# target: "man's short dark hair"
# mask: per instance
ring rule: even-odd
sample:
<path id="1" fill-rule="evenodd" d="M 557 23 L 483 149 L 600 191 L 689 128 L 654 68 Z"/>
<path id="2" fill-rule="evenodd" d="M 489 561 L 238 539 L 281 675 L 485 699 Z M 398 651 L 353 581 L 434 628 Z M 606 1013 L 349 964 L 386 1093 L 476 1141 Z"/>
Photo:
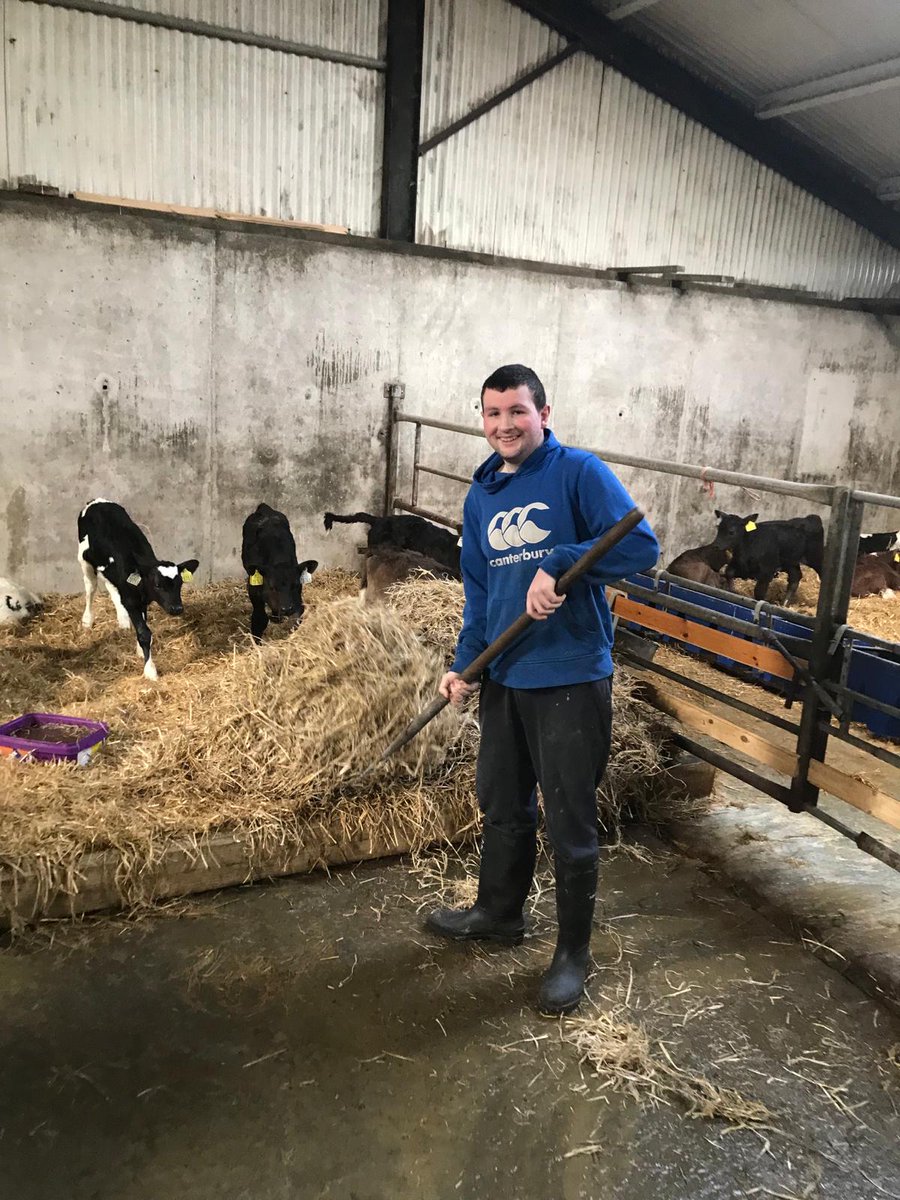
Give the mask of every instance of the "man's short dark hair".
<path id="1" fill-rule="evenodd" d="M 545 407 L 547 403 L 545 391 L 542 382 L 534 371 L 530 368 L 521 364 L 509 364 L 496 369 L 484 382 L 481 391 L 482 406 L 485 391 L 489 389 L 499 391 L 514 390 L 524 385 L 530 390 L 534 404 L 539 412 Z"/>

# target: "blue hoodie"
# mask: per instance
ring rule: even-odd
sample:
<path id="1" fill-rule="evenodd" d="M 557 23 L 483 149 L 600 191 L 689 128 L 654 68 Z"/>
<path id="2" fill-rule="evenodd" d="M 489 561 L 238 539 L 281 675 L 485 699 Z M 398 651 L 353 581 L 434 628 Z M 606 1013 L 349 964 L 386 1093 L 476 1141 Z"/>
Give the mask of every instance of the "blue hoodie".
<path id="1" fill-rule="evenodd" d="M 512 473 L 500 473 L 503 460 L 496 452 L 477 469 L 465 501 L 461 557 L 466 600 L 463 623 L 452 670 L 459 672 L 525 610 L 526 594 L 538 567 L 557 580 L 603 533 L 635 506 L 615 474 L 591 452 L 561 445 L 551 431 L 545 431 L 543 443 Z M 604 585 L 655 565 L 659 552 L 658 542 L 645 519 L 570 590 L 563 605 L 545 621 L 535 623 L 489 667 L 489 677 L 506 686 L 527 689 L 567 685 L 605 678 L 612 673 L 612 624 Z"/>

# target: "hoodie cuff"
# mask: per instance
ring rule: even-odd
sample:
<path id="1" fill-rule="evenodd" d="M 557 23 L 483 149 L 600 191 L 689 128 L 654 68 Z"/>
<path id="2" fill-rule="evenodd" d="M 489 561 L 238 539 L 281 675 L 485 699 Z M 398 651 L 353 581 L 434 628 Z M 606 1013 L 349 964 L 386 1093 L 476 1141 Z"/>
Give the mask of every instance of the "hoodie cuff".
<path id="1" fill-rule="evenodd" d="M 564 573 L 566 566 L 561 557 L 563 556 L 554 551 L 540 562 L 539 568 L 556 580 Z"/>

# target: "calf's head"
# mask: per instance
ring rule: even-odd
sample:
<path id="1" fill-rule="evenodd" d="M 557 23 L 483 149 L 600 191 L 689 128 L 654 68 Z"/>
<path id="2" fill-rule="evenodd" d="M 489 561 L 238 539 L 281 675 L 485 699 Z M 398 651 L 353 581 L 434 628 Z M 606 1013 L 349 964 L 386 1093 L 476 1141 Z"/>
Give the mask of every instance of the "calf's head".
<path id="1" fill-rule="evenodd" d="M 182 585 L 191 579 L 199 564 L 195 558 L 178 564 L 166 561 L 160 561 L 148 572 L 143 577 L 147 593 L 148 601 L 156 601 L 169 615 L 179 615 L 183 614 Z"/>
<path id="2" fill-rule="evenodd" d="M 716 536 L 713 544 L 725 549 L 730 549 L 737 545 L 746 532 L 751 532 L 756 526 L 759 514 L 755 513 L 744 517 L 715 510 L 715 515 L 719 520 Z"/>
<path id="3" fill-rule="evenodd" d="M 288 562 L 250 567 L 249 586 L 261 588 L 263 597 L 271 613 L 273 620 L 277 622 L 286 618 L 296 624 L 302 618 L 304 607 L 302 596 L 303 585 L 309 583 L 318 565 L 317 560 L 306 560 L 302 563 Z"/>

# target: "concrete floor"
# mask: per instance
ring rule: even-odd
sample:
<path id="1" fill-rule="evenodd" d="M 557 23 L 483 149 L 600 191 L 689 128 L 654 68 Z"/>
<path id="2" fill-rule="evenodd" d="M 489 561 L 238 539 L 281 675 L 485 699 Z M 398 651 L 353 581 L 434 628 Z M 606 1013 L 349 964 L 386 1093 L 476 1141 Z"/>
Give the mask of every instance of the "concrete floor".
<path id="1" fill-rule="evenodd" d="M 191 904 L 177 917 L 55 928 L 54 940 L 16 944 L 0 956 L 0 1196 L 24 1200 L 222 1200 L 454 1198 L 723 1200 L 738 1197 L 873 1200 L 900 1195 L 900 1071 L 889 1055 L 900 1039 L 899 1022 L 685 859 L 644 836 L 656 860 L 642 863 L 618 852 L 603 868 L 604 917 L 626 945 L 620 962 L 611 936 L 597 932 L 591 996 L 601 1011 L 624 1003 L 680 1064 L 764 1102 L 777 1114 L 776 1131 L 733 1130 L 719 1120 L 687 1119 L 677 1106 L 653 1108 L 606 1089 L 560 1035 L 565 1023 L 540 1020 L 527 1006 L 552 950 L 551 896 L 540 905 L 532 937 L 512 951 L 441 945 L 420 931 L 421 878 L 403 861 L 235 890 Z M 590 1142 L 598 1152 L 565 1157 Z"/>

